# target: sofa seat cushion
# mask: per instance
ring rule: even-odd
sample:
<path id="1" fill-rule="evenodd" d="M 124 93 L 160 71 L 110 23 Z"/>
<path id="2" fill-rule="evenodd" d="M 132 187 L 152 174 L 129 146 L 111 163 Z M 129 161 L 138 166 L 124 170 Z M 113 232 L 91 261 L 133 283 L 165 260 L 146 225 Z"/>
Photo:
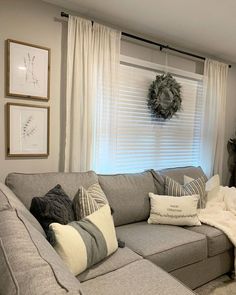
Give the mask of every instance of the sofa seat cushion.
<path id="1" fill-rule="evenodd" d="M 0 256 L 1 254 L 0 274 L 5 274 L 4 276 L 0 275 L 0 294 L 9 295 L 17 294 L 32 295 L 38 295 L 55 294 L 59 295 L 66 294 L 80 294 L 81 286 L 79 282 L 69 271 L 55 251 L 47 241 L 45 237 L 36 230 L 20 213 L 15 210 L 6 210 L 0 212 Z"/>
<path id="2" fill-rule="evenodd" d="M 150 262 L 146 260 L 140 260 L 129 264 L 122 268 L 99 277 L 87 281 L 82 284 L 82 288 L 83 292 L 87 295 L 133 295 L 151 295 L 155 294 L 168 295 L 193 295 L 194 293 L 170 275 L 161 269 Z"/>
<path id="3" fill-rule="evenodd" d="M 211 257 L 224 252 L 228 250 L 233 247 L 233 245 L 225 234 L 220 230 L 216 228 L 209 226 L 205 224 L 200 225 L 202 226 L 196 227 L 190 227 L 186 229 L 193 231 L 197 233 L 203 234 L 207 237 L 208 251 L 208 256 L 210 256 Z"/>
<path id="4" fill-rule="evenodd" d="M 118 248 L 118 250 L 113 254 L 102 261 L 93 266 L 82 273 L 78 276 L 77 277 L 81 283 L 82 282 L 83 282 L 116 270 L 135 261 L 142 259 L 142 257 L 131 250 L 127 247 L 123 248 Z"/>
<path id="5" fill-rule="evenodd" d="M 58 184 L 60 184 L 63 189 L 70 198 L 73 199 L 78 190 L 81 185 L 86 189 L 91 185 L 99 181 L 98 180 L 96 173 L 92 171 L 87 172 L 69 173 L 59 173 L 55 172 L 49 173 L 23 174 L 25 173 L 12 173 L 8 175 L 5 181 L 7 186 L 10 188 L 29 210 L 31 204 L 32 198 L 37 196 L 38 197 L 43 196 L 50 190 Z"/>
<path id="6" fill-rule="evenodd" d="M 148 196 L 149 192 L 157 193 L 157 191 L 151 171 L 147 171 L 142 173 L 127 174 L 107 175 L 99 175 L 98 179 L 101 186 L 107 198 L 110 205 L 114 210 L 113 218 L 116 226 L 140 221 L 147 220 L 149 215 L 150 207 L 149 198 Z"/>
<path id="7" fill-rule="evenodd" d="M 169 225 L 157 225 L 147 224 L 147 222 L 142 222 L 121 226 L 116 228 L 117 233 L 117 237 L 124 241 L 128 247 L 138 254 L 151 261 L 165 270 L 169 272 L 179 268 L 202 260 L 207 258 L 207 241 L 205 235 L 186 230 L 185 228 Z"/>

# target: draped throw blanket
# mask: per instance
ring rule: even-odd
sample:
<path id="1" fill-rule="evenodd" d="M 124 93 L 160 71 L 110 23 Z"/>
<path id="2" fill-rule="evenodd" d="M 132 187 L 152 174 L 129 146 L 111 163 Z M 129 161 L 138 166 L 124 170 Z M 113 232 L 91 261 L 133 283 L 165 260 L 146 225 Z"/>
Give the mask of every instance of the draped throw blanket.
<path id="1" fill-rule="evenodd" d="M 228 187 L 219 186 L 209 193 L 208 194 L 208 201 L 205 209 L 199 209 L 198 216 L 201 222 L 217 228 L 221 230 L 225 233 L 232 243 L 236 249 L 236 190 L 235 186 L 230 188 Z M 236 255 L 235 256 L 235 261 L 234 266 L 236 270 Z M 235 255 L 236 253 L 235 249 Z"/>
<path id="2" fill-rule="evenodd" d="M 92 25 L 91 21 L 70 15 L 68 26 L 67 63 L 67 82 L 66 105 L 66 136 L 64 169 L 66 172 L 71 171 L 86 171 L 92 169 L 93 157 L 93 153 L 95 152 L 94 141 L 96 134 L 96 128 L 98 128 L 100 123 L 96 121 L 97 104 L 96 103 L 97 99 L 107 99 L 112 101 L 118 92 L 117 90 L 119 70 L 120 40 L 121 33 L 105 26 L 95 23 Z"/>

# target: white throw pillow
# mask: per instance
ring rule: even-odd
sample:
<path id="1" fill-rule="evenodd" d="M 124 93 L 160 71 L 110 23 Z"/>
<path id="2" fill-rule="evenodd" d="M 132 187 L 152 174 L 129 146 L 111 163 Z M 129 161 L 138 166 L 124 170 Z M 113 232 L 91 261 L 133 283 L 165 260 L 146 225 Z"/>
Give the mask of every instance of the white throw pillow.
<path id="1" fill-rule="evenodd" d="M 214 189 L 220 186 L 220 179 L 218 174 L 216 175 L 215 175 L 209 179 L 206 183 L 206 187 L 205 188 L 206 192 L 209 192 Z"/>
<path id="2" fill-rule="evenodd" d="M 151 207 L 150 216 L 148 220 L 148 224 L 165 224 L 183 226 L 196 226 L 201 225 L 200 221 L 197 214 L 197 207 L 199 196 L 197 195 L 184 196 L 178 197 L 162 195 L 156 195 L 152 193 L 149 193 L 151 203 Z"/>
<path id="3" fill-rule="evenodd" d="M 188 176 L 184 175 L 184 185 L 185 185 L 193 181 L 195 179 Z"/>

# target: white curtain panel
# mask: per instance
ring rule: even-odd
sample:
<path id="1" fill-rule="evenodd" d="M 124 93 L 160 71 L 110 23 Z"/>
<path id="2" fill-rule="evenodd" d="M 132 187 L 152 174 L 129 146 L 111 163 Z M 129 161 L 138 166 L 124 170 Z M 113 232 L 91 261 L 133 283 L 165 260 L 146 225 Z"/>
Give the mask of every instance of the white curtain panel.
<path id="1" fill-rule="evenodd" d="M 84 171 L 92 169 L 94 150 L 94 139 L 96 135 L 96 125 L 97 99 L 102 99 L 107 87 L 109 90 L 109 99 L 112 100 L 114 95 L 118 92 L 113 91 L 113 83 L 118 77 L 120 46 L 120 32 L 104 26 L 94 23 L 92 26 L 92 22 L 78 17 L 70 16 L 68 26 L 67 65 L 66 128 L 65 163 L 65 171 Z"/>
<path id="2" fill-rule="evenodd" d="M 225 141 L 224 133 L 225 127 L 225 119 L 226 97 L 227 82 L 228 70 L 228 65 L 223 63 L 218 62 L 210 59 L 206 59 L 204 68 L 205 84 L 206 97 L 205 102 L 204 120 L 203 129 L 203 135 L 201 157 L 201 165 L 208 177 L 212 176 L 214 174 L 219 174 L 222 178 L 223 160 Z"/>

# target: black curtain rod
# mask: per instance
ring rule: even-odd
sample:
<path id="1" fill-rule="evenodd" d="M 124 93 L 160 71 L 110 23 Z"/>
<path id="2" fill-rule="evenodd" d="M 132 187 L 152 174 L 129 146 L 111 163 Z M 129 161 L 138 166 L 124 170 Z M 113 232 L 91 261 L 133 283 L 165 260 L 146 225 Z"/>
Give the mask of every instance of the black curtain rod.
<path id="1" fill-rule="evenodd" d="M 191 56 L 191 57 L 203 60 L 207 59 L 206 58 L 202 56 L 191 53 L 181 50 L 175 48 L 170 46 L 159 43 L 146 39 L 124 32 L 120 33 L 124 36 L 143 42 L 157 46 L 161 49 L 160 50 L 161 52 L 164 48 L 165 49 L 172 51 L 177 52 L 184 55 Z M 70 15 L 64 12 L 61 12 L 61 16 L 64 17 L 68 18 L 69 16 Z M 229 68 L 231 68 L 231 65 L 229 65 Z M 93 21 L 92 22 L 93 24 Z"/>

